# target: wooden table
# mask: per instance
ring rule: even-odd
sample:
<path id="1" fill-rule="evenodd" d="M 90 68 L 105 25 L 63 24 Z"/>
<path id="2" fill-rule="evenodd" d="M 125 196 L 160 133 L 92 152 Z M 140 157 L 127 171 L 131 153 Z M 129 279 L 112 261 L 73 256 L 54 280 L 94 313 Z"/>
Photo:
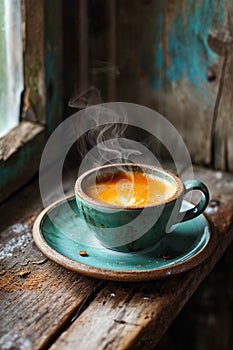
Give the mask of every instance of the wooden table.
<path id="1" fill-rule="evenodd" d="M 42 208 L 38 187 L 38 180 L 36 179 L 0 206 L 1 227 L 0 270 L 1 282 L 0 349 L 20 349 L 24 350 L 47 349 L 94 349 L 153 349 L 160 338 L 200 284 L 218 261 L 233 238 L 233 175 L 198 167 L 194 167 L 194 177 L 206 183 L 210 190 L 211 200 L 206 212 L 218 231 L 218 240 L 216 249 L 210 257 L 203 263 L 190 271 L 162 280 L 144 283 L 125 283 L 109 282 L 83 276 L 65 269 L 48 260 L 36 247 L 32 238 L 32 224 Z M 64 183 L 67 194 L 73 190 L 69 179 Z M 190 169 L 186 169 L 184 173 L 184 178 L 189 178 Z M 51 197 L 51 202 L 57 198 L 54 193 Z"/>

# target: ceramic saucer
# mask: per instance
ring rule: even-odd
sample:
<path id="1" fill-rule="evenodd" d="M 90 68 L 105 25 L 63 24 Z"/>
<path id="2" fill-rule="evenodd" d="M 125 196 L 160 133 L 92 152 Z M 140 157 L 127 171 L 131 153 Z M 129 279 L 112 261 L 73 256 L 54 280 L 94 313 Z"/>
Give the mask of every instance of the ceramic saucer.
<path id="1" fill-rule="evenodd" d="M 75 211 L 76 205 L 74 195 L 54 203 L 42 211 L 35 221 L 33 229 L 33 235 L 35 242 L 38 247 L 49 259 L 66 268 L 85 275 L 103 279 L 119 281 L 140 281 L 153 280 L 166 277 L 183 272 L 192 268 L 203 262 L 212 252 L 216 244 L 216 233 L 204 215 L 201 215 L 194 219 L 177 225 L 175 229 L 164 237 L 152 250 L 146 252 L 134 253 L 121 253 L 109 250 L 100 245 L 91 232 L 86 224 L 80 219 Z M 184 209 L 190 208 L 193 205 L 184 201 Z"/>

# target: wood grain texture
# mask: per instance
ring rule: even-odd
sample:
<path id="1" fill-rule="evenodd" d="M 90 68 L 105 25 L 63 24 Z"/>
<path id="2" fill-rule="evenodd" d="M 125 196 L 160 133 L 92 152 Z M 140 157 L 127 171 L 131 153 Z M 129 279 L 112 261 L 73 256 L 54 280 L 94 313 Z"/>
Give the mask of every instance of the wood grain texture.
<path id="1" fill-rule="evenodd" d="M 116 18 L 116 1 L 114 0 L 109 1 L 99 0 L 91 0 L 89 3 L 89 38 L 88 36 L 89 44 L 89 83 L 99 90 L 100 96 L 99 101 L 93 101 L 96 103 L 112 101 L 116 101 L 116 78 L 118 74 L 118 68 L 116 65 L 116 54 L 117 40 L 116 25 L 117 27 Z"/>
<path id="2" fill-rule="evenodd" d="M 62 121 L 63 119 L 64 100 L 63 102 L 64 87 L 63 83 L 64 79 L 63 74 L 64 74 L 63 57 L 64 57 L 63 50 L 63 23 L 62 0 L 51 0 L 44 2 L 44 25 L 43 29 L 44 41 L 43 53 L 44 57 L 45 81 L 46 90 L 45 94 L 46 102 L 46 111 L 47 131 L 49 135 Z"/>
<path id="3" fill-rule="evenodd" d="M 24 60 L 24 76 L 25 90 L 22 111 L 22 118 L 27 120 L 36 121 L 46 121 L 46 98 L 45 75 L 45 62 L 44 49 L 45 45 L 44 26 L 44 0 L 39 1 L 39 2 L 31 0 L 24 0 L 22 3 L 23 27 L 23 40 L 24 48 L 23 52 Z"/>
<path id="4" fill-rule="evenodd" d="M 46 1 L 22 0 L 23 27 L 24 61 L 24 75 L 25 89 L 22 104 L 22 119 L 27 120 L 40 122 L 47 125 L 47 131 L 50 133 L 61 121 L 63 110 L 63 84 L 62 80 L 63 70 L 63 63 L 62 8 L 62 0 L 52 1 Z"/>
<path id="5" fill-rule="evenodd" d="M 18 151 L 18 149 L 24 145 L 27 142 L 31 140 L 38 134 L 44 130 L 44 127 L 27 121 L 23 121 L 19 126 L 15 128 L 11 131 L 4 137 L 0 139 L 0 162 L 6 161 L 11 156 Z"/>
<path id="6" fill-rule="evenodd" d="M 225 28 L 220 30 L 218 29 L 209 34 L 209 45 L 214 51 L 223 57 L 223 63 L 220 83 L 217 97 L 215 105 L 212 133 L 212 164 L 217 168 L 232 171 L 233 169 L 233 116 L 232 112 L 233 104 L 232 81 L 233 75 L 233 32 L 232 28 L 233 14 L 233 6 L 231 5 L 228 9 L 228 14 Z"/>
<path id="7" fill-rule="evenodd" d="M 27 183 L 38 170 L 40 159 L 45 142 L 45 136 L 46 138 L 44 127 L 28 121 L 22 121 L 19 126 L 15 128 L 0 140 L 0 202 L 7 198 L 11 194 L 21 186 Z"/>
<path id="8" fill-rule="evenodd" d="M 232 10 L 232 5 L 230 0 L 207 1 L 181 0 L 177 1 L 168 0 L 164 1 L 151 1 L 127 2 L 121 1 L 119 6 L 118 29 L 119 42 L 118 57 L 120 72 L 118 87 L 119 99 L 125 101 L 136 102 L 150 107 L 161 113 L 176 127 L 182 136 L 189 150 L 194 162 L 200 164 L 207 164 L 221 170 L 232 170 L 233 165 L 232 158 L 232 90 L 230 83 L 232 79 L 232 41 L 230 37 L 230 44 L 224 44 L 222 40 L 231 32 Z M 219 35 L 213 46 L 209 37 L 215 29 Z"/>
<path id="9" fill-rule="evenodd" d="M 50 133 L 56 127 L 61 120 L 63 109 L 63 54 L 62 1 L 47 1 L 41 0 L 37 1 L 31 0 L 22 0 L 23 26 L 24 56 L 24 75 L 25 89 L 23 98 L 22 115 L 22 119 L 27 120 L 38 121 L 47 125 L 47 129 Z"/>
<path id="10" fill-rule="evenodd" d="M 77 316 L 84 304 L 89 302 L 103 282 L 89 279 L 63 269 L 49 261 L 37 249 L 32 239 L 31 228 L 36 214 L 41 207 L 37 182 L 33 182 L 25 191 L 19 192 L 18 196 L 14 197 L 0 208 L 2 217 L 6 219 L 1 221 L 1 242 L 0 257 L 1 265 L 0 296 L 1 302 L 0 321 L 0 349 L 19 349 L 24 350 L 46 348 L 69 323 L 73 317 Z M 14 205 L 15 212 L 11 210 Z"/>
<path id="11" fill-rule="evenodd" d="M 80 98 L 87 90 L 89 85 L 88 80 L 89 58 L 88 53 L 89 49 L 88 36 L 88 2 L 85 0 L 76 1 L 76 0 L 69 1 L 69 6 L 63 5 L 63 44 L 64 56 L 63 60 L 64 66 L 64 100 L 67 105 L 73 109 L 69 110 L 66 106 L 66 114 L 68 115 L 74 112 L 74 108 L 79 110 L 84 108 L 86 104 L 80 106 Z M 69 25 L 66 24 L 68 21 Z"/>

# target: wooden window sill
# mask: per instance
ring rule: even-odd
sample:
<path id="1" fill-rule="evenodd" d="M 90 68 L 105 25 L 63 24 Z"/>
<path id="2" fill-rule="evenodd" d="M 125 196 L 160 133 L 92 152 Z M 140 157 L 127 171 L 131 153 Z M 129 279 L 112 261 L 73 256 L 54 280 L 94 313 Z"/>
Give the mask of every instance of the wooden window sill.
<path id="1" fill-rule="evenodd" d="M 21 186 L 27 183 L 30 178 L 37 172 L 42 152 L 45 142 L 45 130 L 44 126 L 27 121 L 22 121 L 17 127 L 12 130 L 5 136 L 0 139 L 0 202 L 5 199 Z"/>

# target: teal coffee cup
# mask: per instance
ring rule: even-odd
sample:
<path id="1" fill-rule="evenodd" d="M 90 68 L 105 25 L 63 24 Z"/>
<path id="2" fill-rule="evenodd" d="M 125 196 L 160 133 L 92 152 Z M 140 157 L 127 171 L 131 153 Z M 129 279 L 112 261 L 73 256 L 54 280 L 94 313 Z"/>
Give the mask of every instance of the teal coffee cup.
<path id="1" fill-rule="evenodd" d="M 172 226 L 181 222 L 191 220 L 201 214 L 205 209 L 208 204 L 209 198 L 208 188 L 201 182 L 197 180 L 190 180 L 183 183 L 177 176 L 170 172 L 150 165 L 125 163 L 120 164 L 112 164 L 106 165 L 87 171 L 78 178 L 75 184 L 75 195 L 79 217 L 87 223 L 90 229 L 101 244 L 105 247 L 112 250 L 123 252 L 139 252 L 144 250 L 153 248 L 167 233 L 172 234 Z M 187 193 L 194 190 L 201 192 L 201 199 L 196 205 L 184 211 L 180 211 L 184 197 Z"/>

